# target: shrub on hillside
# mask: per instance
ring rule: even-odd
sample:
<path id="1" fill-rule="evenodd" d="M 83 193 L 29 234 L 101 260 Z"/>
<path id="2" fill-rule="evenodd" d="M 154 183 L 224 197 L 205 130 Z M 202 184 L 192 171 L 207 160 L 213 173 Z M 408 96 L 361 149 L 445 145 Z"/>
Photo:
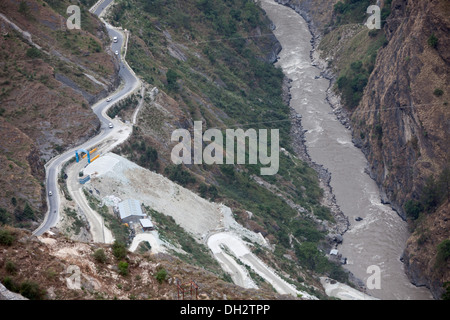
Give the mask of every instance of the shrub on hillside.
<path id="1" fill-rule="evenodd" d="M 94 258 L 97 262 L 101 263 L 105 263 L 107 260 L 106 254 L 105 253 L 103 249 L 97 249 L 94 253 Z"/>
<path id="2" fill-rule="evenodd" d="M 450 240 L 448 239 L 444 239 L 437 247 L 436 266 L 436 267 L 440 267 L 444 265 L 448 260 L 450 257 Z"/>
<path id="3" fill-rule="evenodd" d="M 33 47 L 29 49 L 28 49 L 26 53 L 27 57 L 34 59 L 36 58 L 40 58 L 41 56 L 41 51 L 38 49 L 34 47 Z"/>
<path id="4" fill-rule="evenodd" d="M 127 262 L 123 261 L 119 262 L 118 266 L 119 270 L 119 274 L 122 274 L 120 275 L 125 276 L 129 274 L 129 264 Z"/>
<path id="5" fill-rule="evenodd" d="M 444 92 L 443 91 L 442 89 L 436 88 L 433 93 L 434 95 L 438 97 L 442 96 Z"/>
<path id="6" fill-rule="evenodd" d="M 45 298 L 46 292 L 43 288 L 42 290 L 37 283 L 32 281 L 26 280 L 20 285 L 19 293 L 23 296 L 31 300 L 42 300 Z"/>
<path id="7" fill-rule="evenodd" d="M 13 243 L 15 239 L 14 235 L 8 230 L 4 229 L 0 229 L 0 244 L 3 245 L 11 246 Z"/>
<path id="8" fill-rule="evenodd" d="M 164 269 L 160 269 L 156 274 L 156 276 L 155 276 L 157 280 L 160 284 L 164 281 L 166 280 L 167 276 L 167 271 Z"/>
<path id="9" fill-rule="evenodd" d="M 434 32 L 428 39 L 427 41 L 428 45 L 432 48 L 436 48 L 438 44 L 438 39 L 435 35 Z"/>
<path id="10" fill-rule="evenodd" d="M 127 255 L 127 250 L 125 244 L 122 243 L 118 241 L 115 241 L 112 247 L 113 255 L 119 260 L 125 259 Z"/>

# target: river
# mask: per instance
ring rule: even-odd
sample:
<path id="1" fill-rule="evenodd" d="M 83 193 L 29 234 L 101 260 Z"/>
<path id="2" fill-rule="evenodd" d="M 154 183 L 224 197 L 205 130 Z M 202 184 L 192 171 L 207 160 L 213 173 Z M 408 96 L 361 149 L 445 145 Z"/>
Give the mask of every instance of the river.
<path id="1" fill-rule="evenodd" d="M 389 206 L 382 204 L 378 187 L 365 171 L 367 161 L 361 150 L 355 147 L 352 142 L 351 132 L 338 121 L 326 99 L 326 92 L 329 86 L 329 80 L 320 77 L 320 70 L 312 65 L 310 54 L 312 48 L 310 41 L 312 36 L 304 19 L 292 9 L 276 3 L 272 0 L 260 0 L 262 7 L 276 27 L 274 33 L 282 47 L 277 64 L 291 80 L 291 107 L 302 116 L 302 126 L 305 131 L 306 145 L 312 161 L 325 167 L 331 174 L 330 184 L 338 204 L 350 223 L 350 227 L 343 237 L 344 241 L 337 249 L 347 260 L 345 267 L 365 283 L 373 281 L 372 272 L 368 272 L 369 266 L 378 266 L 380 271 L 380 288 L 367 289 L 368 294 L 383 300 L 432 299 L 430 291 L 424 287 L 416 287 L 410 283 L 404 271 L 404 267 L 400 259 L 409 235 L 406 223 Z M 360 216 L 362 221 L 355 221 Z"/>

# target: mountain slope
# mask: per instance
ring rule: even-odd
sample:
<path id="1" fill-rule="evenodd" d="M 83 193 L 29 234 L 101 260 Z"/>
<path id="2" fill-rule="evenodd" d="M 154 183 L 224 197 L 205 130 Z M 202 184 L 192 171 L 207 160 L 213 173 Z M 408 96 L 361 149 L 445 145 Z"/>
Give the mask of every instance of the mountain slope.
<path id="1" fill-rule="evenodd" d="M 271 31 L 272 24 L 262 10 L 250 0 L 211 1 L 191 0 L 181 3 L 172 0 L 160 1 L 123 0 L 115 2 L 106 18 L 111 24 L 123 27 L 131 32 L 127 53 L 129 64 L 149 86 L 132 135 L 129 140 L 114 151 L 143 167 L 153 170 L 215 202 L 222 202 L 232 209 L 237 221 L 245 227 L 264 236 L 273 246 L 274 252 L 259 251 L 258 256 L 275 269 L 285 269 L 299 288 L 308 287 L 310 293 L 319 285 L 315 274 L 332 274 L 343 282 L 347 281 L 347 275 L 338 264 L 328 261 L 327 254 L 342 231 L 342 226 L 333 214 L 340 215 L 323 205 L 326 201 L 320 187 L 318 174 L 296 155 L 291 130 L 291 111 L 283 98 L 287 92 L 283 91 L 284 77 L 282 71 L 272 65 L 281 47 Z M 170 139 L 175 129 L 186 129 L 192 133 L 194 121 L 201 121 L 204 129 L 217 128 L 225 135 L 225 129 L 280 129 L 280 168 L 275 176 L 260 176 L 261 164 L 215 165 L 172 165 L 171 152 L 176 143 Z M 117 106 L 112 114 L 129 121 L 136 101 L 132 99 L 128 102 Z"/>
<path id="2" fill-rule="evenodd" d="M 382 30 L 369 31 L 363 24 L 367 6 L 377 2 L 368 1 L 330 0 L 320 4 L 306 0 L 278 0 L 282 3 L 292 7 L 310 21 L 311 30 L 320 44 L 315 55 L 320 53 L 322 59 L 328 61 L 329 74 L 346 110 L 340 114 L 340 120 L 347 126 L 352 127 L 354 142 L 365 154 L 369 162 L 371 175 L 380 187 L 384 199 L 410 224 L 412 233 L 403 256 L 407 273 L 413 283 L 429 287 L 435 298 L 440 298 L 445 291 L 444 284 L 450 280 L 449 254 L 446 250 L 450 235 L 449 220 L 449 191 L 450 110 L 448 106 L 449 96 L 449 50 L 450 4 L 446 1 L 413 1 L 387 0 L 378 2 L 381 7 Z"/>
<path id="3" fill-rule="evenodd" d="M 355 127 L 355 137 L 369 160 L 373 177 L 382 187 L 392 204 L 402 216 L 413 221 L 414 234 L 409 241 L 404 257 L 407 272 L 413 283 L 429 287 L 437 299 L 443 294 L 443 283 L 450 280 L 450 270 L 448 258 L 442 267 L 437 267 L 436 261 L 439 243 L 450 238 L 450 229 L 447 221 L 449 217 L 449 189 L 450 111 L 448 103 L 450 97 L 449 86 L 450 57 L 449 52 L 450 4 L 445 1 L 410 1 L 406 2 L 393 0 L 391 5 L 392 11 L 384 28 L 389 43 L 379 53 L 374 70 L 369 80 L 361 102 L 352 119 Z"/>
<path id="4" fill-rule="evenodd" d="M 65 23 L 67 18 L 66 9 L 71 3 L 67 1 L 8 1 L 0 3 L 1 50 L 0 55 L 0 131 L 3 138 L 0 142 L 0 179 L 5 182 L 0 187 L 0 221 L 27 227 L 41 218 L 46 209 L 43 181 L 45 176 L 44 163 L 65 149 L 86 140 L 98 130 L 99 122 L 88 106 L 118 85 L 117 64 L 112 56 L 104 51 L 110 41 L 103 26 L 97 18 L 89 14 L 83 3 L 79 3 L 82 9 L 82 30 L 67 30 Z"/>
<path id="5" fill-rule="evenodd" d="M 0 228 L 1 239 L 0 246 L 0 278 L 5 287 L 14 292 L 18 292 L 30 299 L 39 300 L 114 300 L 174 300 L 178 299 L 176 280 L 178 280 L 185 286 L 185 298 L 195 300 L 195 296 L 190 296 L 190 287 L 183 284 L 195 281 L 198 286 L 198 300 L 233 299 L 259 300 L 266 299 L 296 299 L 295 297 L 275 294 L 271 289 L 245 289 L 225 281 L 207 270 L 184 262 L 172 256 L 165 254 L 152 255 L 147 253 L 122 253 L 113 246 L 107 245 L 83 243 L 70 240 L 60 235 L 46 235 L 39 239 L 33 236 L 28 231 L 9 228 Z M 5 234 L 11 237 L 11 242 L 4 244 Z"/>

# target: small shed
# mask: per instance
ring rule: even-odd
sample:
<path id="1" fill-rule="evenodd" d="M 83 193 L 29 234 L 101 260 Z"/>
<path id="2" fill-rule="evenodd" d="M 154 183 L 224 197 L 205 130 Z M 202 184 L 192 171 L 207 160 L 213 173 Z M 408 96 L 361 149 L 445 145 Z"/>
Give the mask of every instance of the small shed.
<path id="1" fill-rule="evenodd" d="M 337 249 L 333 249 L 330 251 L 330 255 L 336 255 L 337 257 L 338 253 L 338 250 Z"/>
<path id="2" fill-rule="evenodd" d="M 144 231 L 150 231 L 154 230 L 154 226 L 150 219 L 146 218 L 144 219 L 140 219 L 139 221 Z"/>
<path id="3" fill-rule="evenodd" d="M 145 218 L 146 216 L 142 211 L 141 205 L 139 201 L 137 200 L 129 199 L 124 201 L 123 201 L 118 205 L 120 218 L 122 222 L 127 223 L 134 222 L 136 223 L 141 219 Z"/>

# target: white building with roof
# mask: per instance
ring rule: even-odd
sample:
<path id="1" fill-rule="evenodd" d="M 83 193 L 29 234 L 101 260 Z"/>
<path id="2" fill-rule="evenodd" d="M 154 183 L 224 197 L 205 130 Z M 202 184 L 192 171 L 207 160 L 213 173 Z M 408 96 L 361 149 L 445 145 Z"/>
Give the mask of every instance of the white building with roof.
<path id="1" fill-rule="evenodd" d="M 139 201 L 137 200 L 132 199 L 128 199 L 119 203 L 118 207 L 119 211 L 120 218 L 124 223 L 128 223 L 133 222 L 138 223 L 140 219 L 146 218 L 146 216 L 142 211 L 141 205 Z"/>
<path id="2" fill-rule="evenodd" d="M 139 221 L 144 231 L 150 231 L 154 229 L 154 226 L 150 219 L 146 218 L 144 219 L 140 219 Z"/>

